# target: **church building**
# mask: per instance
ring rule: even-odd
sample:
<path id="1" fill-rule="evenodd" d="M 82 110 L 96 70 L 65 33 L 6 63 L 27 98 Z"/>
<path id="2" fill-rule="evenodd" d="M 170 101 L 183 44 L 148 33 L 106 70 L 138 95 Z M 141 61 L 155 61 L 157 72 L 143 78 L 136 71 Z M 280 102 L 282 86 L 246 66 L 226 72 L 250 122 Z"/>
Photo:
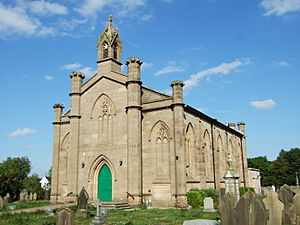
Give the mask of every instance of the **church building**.
<path id="1" fill-rule="evenodd" d="M 151 200 L 153 207 L 185 206 L 186 202 L 186 193 L 192 188 L 204 189 L 213 188 L 218 189 L 225 186 L 223 176 L 227 168 L 227 160 L 229 153 L 233 159 L 234 171 L 240 175 L 240 186 L 246 186 L 248 181 L 245 135 L 245 126 L 244 122 L 224 124 L 215 119 L 184 103 L 183 98 L 183 82 L 178 80 L 171 81 L 172 94 L 168 95 L 143 86 L 141 78 L 141 70 L 142 60 L 138 58 L 128 58 L 126 62 L 128 69 L 127 75 L 121 71 L 122 42 L 117 29 L 113 26 L 111 16 L 97 42 L 98 60 L 98 69 L 96 74 L 83 83 L 84 74 L 80 72 L 71 72 L 70 109 L 63 111 L 63 104 L 54 104 L 54 128 L 51 197 L 51 202 L 64 202 L 67 195 L 69 200 L 76 201 L 80 190 L 84 187 L 88 193 L 91 201 L 98 199 L 109 202 L 127 202 L 131 204 L 138 204 Z"/>

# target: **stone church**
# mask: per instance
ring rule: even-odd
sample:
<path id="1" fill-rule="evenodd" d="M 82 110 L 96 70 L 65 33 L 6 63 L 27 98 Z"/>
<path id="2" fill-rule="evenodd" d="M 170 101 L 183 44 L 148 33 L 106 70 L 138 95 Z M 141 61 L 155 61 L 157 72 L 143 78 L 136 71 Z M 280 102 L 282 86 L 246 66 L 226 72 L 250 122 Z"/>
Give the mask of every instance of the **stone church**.
<path id="1" fill-rule="evenodd" d="M 64 112 L 62 104 L 54 104 L 54 128 L 51 197 L 52 202 L 64 201 L 67 195 L 69 200 L 76 201 L 81 188 L 85 187 L 91 200 L 96 200 L 112 202 L 127 202 L 131 204 L 137 204 L 151 200 L 153 207 L 183 206 L 186 202 L 186 192 L 192 188 L 204 189 L 225 187 L 223 176 L 227 167 L 226 161 L 229 153 L 233 157 L 235 170 L 240 176 L 240 185 L 245 186 L 248 181 L 245 135 L 245 124 L 241 122 L 226 125 L 190 106 L 185 104 L 183 100 L 183 82 L 178 80 L 171 82 L 172 94 L 168 95 L 143 86 L 141 79 L 141 69 L 142 61 L 138 58 L 127 58 L 128 74 L 121 72 L 122 43 L 117 29 L 113 25 L 111 16 L 98 40 L 97 46 L 98 56 L 98 69 L 96 74 L 83 83 L 84 74 L 80 72 L 71 72 L 70 109 Z"/>

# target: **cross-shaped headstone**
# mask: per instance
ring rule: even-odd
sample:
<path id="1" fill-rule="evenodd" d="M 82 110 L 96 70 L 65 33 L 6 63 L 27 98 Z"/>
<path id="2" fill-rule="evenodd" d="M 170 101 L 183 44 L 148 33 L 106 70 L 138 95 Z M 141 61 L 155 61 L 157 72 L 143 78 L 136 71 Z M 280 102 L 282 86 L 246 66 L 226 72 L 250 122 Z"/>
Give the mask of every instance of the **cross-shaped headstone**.
<path id="1" fill-rule="evenodd" d="M 96 204 L 96 215 L 92 221 L 93 222 L 89 225 L 103 225 L 104 223 L 104 216 L 101 212 L 101 201 L 100 203 L 99 199 L 97 199 Z"/>

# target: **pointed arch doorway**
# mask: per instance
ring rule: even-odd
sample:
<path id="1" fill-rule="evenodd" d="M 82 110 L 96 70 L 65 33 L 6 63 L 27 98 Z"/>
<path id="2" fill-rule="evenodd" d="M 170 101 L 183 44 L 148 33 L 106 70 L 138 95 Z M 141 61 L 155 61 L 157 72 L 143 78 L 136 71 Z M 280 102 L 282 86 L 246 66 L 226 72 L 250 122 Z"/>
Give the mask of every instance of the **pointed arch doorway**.
<path id="1" fill-rule="evenodd" d="M 107 165 L 105 163 L 101 168 L 98 175 L 98 192 L 97 196 L 100 201 L 112 201 L 112 175 L 111 171 Z"/>

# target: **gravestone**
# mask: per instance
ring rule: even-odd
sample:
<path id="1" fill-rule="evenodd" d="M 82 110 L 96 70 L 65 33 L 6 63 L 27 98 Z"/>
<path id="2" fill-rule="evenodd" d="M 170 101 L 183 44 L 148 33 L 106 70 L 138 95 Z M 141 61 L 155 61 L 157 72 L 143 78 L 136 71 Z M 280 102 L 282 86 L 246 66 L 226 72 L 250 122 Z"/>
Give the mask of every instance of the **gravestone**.
<path id="1" fill-rule="evenodd" d="M 210 197 L 205 197 L 204 200 L 204 210 L 202 211 L 207 212 L 215 212 L 216 210 L 214 208 L 213 199 Z"/>
<path id="2" fill-rule="evenodd" d="M 0 209 L 2 209 L 4 207 L 4 203 L 2 197 L 0 195 Z"/>
<path id="3" fill-rule="evenodd" d="M 253 192 L 247 192 L 238 202 L 236 208 L 236 224 L 239 225 L 266 225 L 267 223 L 268 217 L 268 213 L 265 207 L 263 202 L 259 196 Z"/>
<path id="4" fill-rule="evenodd" d="M 37 199 L 37 195 L 36 191 L 33 195 L 33 200 L 36 201 Z"/>
<path id="5" fill-rule="evenodd" d="M 29 201 L 32 201 L 33 199 L 33 193 L 30 193 L 29 196 Z"/>
<path id="6" fill-rule="evenodd" d="M 64 208 L 60 210 L 57 213 L 57 223 L 55 224 L 60 225 L 73 225 L 74 223 L 74 218 L 73 211 L 68 208 Z"/>
<path id="7" fill-rule="evenodd" d="M 79 195 L 78 200 L 78 210 L 85 211 L 86 211 L 88 206 L 88 202 L 89 196 L 84 187 L 82 187 L 82 188 Z"/>
<path id="8" fill-rule="evenodd" d="M 284 208 L 284 204 L 278 199 L 278 194 L 274 191 L 270 191 L 265 199 L 263 199 L 265 206 L 269 213 L 269 219 L 267 223 L 267 225 L 282 225 L 282 216 Z"/>
<path id="9" fill-rule="evenodd" d="M 293 198 L 293 203 L 291 208 L 290 209 L 290 214 L 291 224 L 294 225 L 300 225 L 300 193 L 297 193 Z"/>
<path id="10" fill-rule="evenodd" d="M 10 195 L 8 192 L 7 194 L 4 198 L 4 204 L 6 204 L 10 202 L 11 200 Z"/>
<path id="11" fill-rule="evenodd" d="M 91 225 L 100 225 L 104 224 L 105 220 L 104 222 L 104 216 L 101 211 L 101 205 L 98 199 L 97 198 L 96 207 L 96 215 L 90 224 Z"/>
<path id="12" fill-rule="evenodd" d="M 22 201 L 26 200 L 25 199 L 25 196 L 23 192 L 21 192 L 19 196 L 19 200 Z"/>
<path id="13" fill-rule="evenodd" d="M 222 225 L 235 225 L 235 215 L 236 201 L 237 203 L 236 196 L 232 193 L 226 193 L 224 197 L 222 202 L 220 202 L 219 207 L 220 212 L 221 216 L 221 221 Z"/>
<path id="14" fill-rule="evenodd" d="M 227 163 L 228 165 L 228 169 L 225 173 L 223 177 L 225 182 L 225 193 L 232 193 L 236 195 L 237 201 L 240 197 L 239 186 L 239 178 L 240 178 L 239 174 L 234 172 L 233 165 L 233 160 L 231 155 L 229 152 L 228 157 Z"/>
<path id="15" fill-rule="evenodd" d="M 202 219 L 200 220 L 196 220 L 184 221 L 183 225 L 218 225 L 218 222 L 214 220 L 206 220 Z"/>
<path id="16" fill-rule="evenodd" d="M 26 190 L 24 193 L 24 201 L 28 201 L 28 192 Z"/>
<path id="17" fill-rule="evenodd" d="M 294 196 L 294 192 L 291 190 L 289 186 L 285 184 L 280 189 L 278 195 L 279 200 L 284 204 L 284 212 L 282 218 L 282 224 L 291 224 L 289 213 L 289 210 L 292 205 L 292 200 Z"/>
<path id="18" fill-rule="evenodd" d="M 224 201 L 225 193 L 225 188 L 220 188 L 219 193 L 219 204 L 223 202 Z"/>

